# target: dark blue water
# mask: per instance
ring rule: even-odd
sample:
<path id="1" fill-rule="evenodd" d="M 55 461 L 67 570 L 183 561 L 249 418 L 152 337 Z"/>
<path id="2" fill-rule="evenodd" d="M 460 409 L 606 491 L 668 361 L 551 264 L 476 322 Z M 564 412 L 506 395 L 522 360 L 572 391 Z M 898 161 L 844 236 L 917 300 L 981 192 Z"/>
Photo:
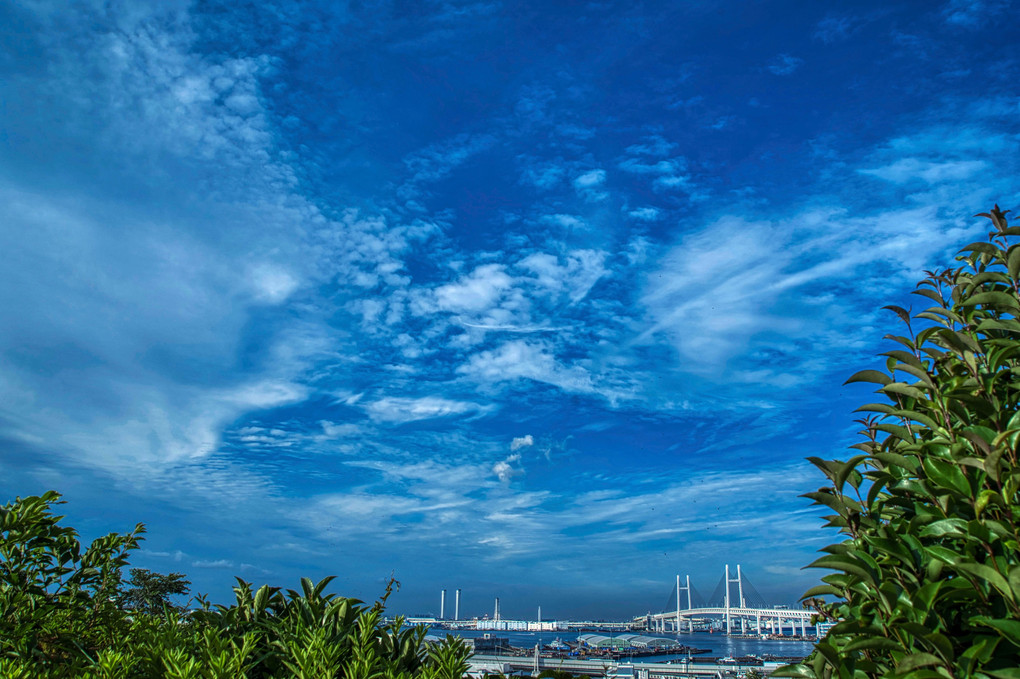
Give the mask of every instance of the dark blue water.
<path id="1" fill-rule="evenodd" d="M 799 640 L 767 640 L 748 638 L 728 637 L 720 633 L 695 632 L 676 635 L 635 633 L 647 636 L 677 640 L 680 644 L 710 651 L 700 656 L 714 658 L 729 656 L 734 658 L 751 655 L 764 656 L 768 654 L 781 658 L 804 658 L 813 650 L 813 643 Z M 575 632 L 533 632 L 456 630 L 450 631 L 438 629 L 432 629 L 429 634 L 444 637 L 449 633 L 466 638 L 474 638 L 489 634 L 494 637 L 508 639 L 511 646 L 522 648 L 533 648 L 537 644 L 547 645 L 557 638 L 563 641 L 575 642 L 579 635 Z M 657 655 L 655 656 L 633 658 L 639 662 L 663 662 L 673 659 L 682 659 L 687 655 Z M 608 632 L 604 636 L 611 636 Z M 692 656 L 696 660 L 699 656 Z"/>

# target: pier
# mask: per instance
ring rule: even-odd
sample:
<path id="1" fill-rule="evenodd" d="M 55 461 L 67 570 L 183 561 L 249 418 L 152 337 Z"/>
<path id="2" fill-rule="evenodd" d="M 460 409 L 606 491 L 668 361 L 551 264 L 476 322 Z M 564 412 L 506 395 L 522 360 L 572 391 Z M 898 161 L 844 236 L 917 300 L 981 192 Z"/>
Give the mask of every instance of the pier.
<path id="1" fill-rule="evenodd" d="M 760 663 L 718 662 L 682 662 L 676 663 L 630 662 L 624 663 L 599 660 L 557 659 L 538 657 L 513 657 L 498 655 L 475 655 L 470 661 L 472 669 L 468 673 L 473 677 L 481 677 L 485 674 L 529 673 L 535 676 L 544 669 L 558 670 L 595 677 L 646 679 L 684 679 L 696 677 L 713 677 L 742 676 L 747 670 L 755 669 L 767 675 L 785 663 L 768 661 Z"/>

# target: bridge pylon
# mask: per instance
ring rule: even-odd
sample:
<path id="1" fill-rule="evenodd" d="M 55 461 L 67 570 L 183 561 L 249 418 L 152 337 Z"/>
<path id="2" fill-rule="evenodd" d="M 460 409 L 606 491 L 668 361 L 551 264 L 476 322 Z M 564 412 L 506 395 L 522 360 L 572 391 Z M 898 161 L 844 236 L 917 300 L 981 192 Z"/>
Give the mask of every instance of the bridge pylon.
<path id="1" fill-rule="evenodd" d="M 681 630 L 681 599 L 680 592 L 685 589 L 687 593 L 687 609 L 690 610 L 692 608 L 690 578 L 689 573 L 686 577 L 686 585 L 683 587 L 680 586 L 680 574 L 676 575 L 676 590 L 677 594 L 676 605 L 676 631 L 678 634 Z M 690 627 L 690 631 L 693 632 L 693 620 L 689 620 Z"/>
<path id="2" fill-rule="evenodd" d="M 724 602 L 726 634 L 732 634 L 731 623 L 731 610 L 730 586 L 732 582 L 738 584 L 738 592 L 739 608 L 746 608 L 746 603 L 744 598 L 740 564 L 737 565 L 736 578 L 731 579 L 730 576 L 729 564 L 725 565 L 725 598 Z M 746 623 L 743 617 L 740 617 L 741 623 L 742 633 L 746 633 Z"/>

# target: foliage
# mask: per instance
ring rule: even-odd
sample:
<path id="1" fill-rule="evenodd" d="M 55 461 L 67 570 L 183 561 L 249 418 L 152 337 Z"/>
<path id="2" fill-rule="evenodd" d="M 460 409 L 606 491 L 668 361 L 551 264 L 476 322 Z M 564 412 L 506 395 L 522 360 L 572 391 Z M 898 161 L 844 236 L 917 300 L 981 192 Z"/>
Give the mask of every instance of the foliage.
<path id="1" fill-rule="evenodd" d="M 1020 242 L 1020 227 L 1010 226 L 998 205 L 986 216 L 994 227 L 987 240 L 966 245 L 957 256 L 958 267 L 928 273 L 914 292 L 932 305 L 916 315 L 896 306 L 889 307 L 905 324 L 905 334 L 886 336 L 900 346 L 885 353 L 885 370 L 863 370 L 847 381 L 876 383 L 885 401 L 862 406 L 863 441 L 853 446 L 862 453 L 845 461 L 811 458 L 832 484 L 806 496 L 834 511 L 827 523 L 847 538 L 810 565 L 834 571 L 804 595 L 824 620 L 839 621 L 804 664 L 783 668 L 773 676 L 926 678 L 931 677 L 1020 677 L 1020 465 Z M 838 598 L 831 604 L 816 598 L 825 594 Z"/>
<path id="2" fill-rule="evenodd" d="M 130 577 L 126 584 L 131 586 L 124 592 L 121 603 L 130 609 L 151 614 L 161 613 L 166 607 L 173 607 L 171 596 L 180 595 L 186 596 L 190 590 L 190 583 L 182 573 L 172 573 L 165 575 L 144 569 L 131 568 Z"/>
<path id="3" fill-rule="evenodd" d="M 300 591 L 263 586 L 253 591 L 251 584 L 238 578 L 234 604 L 213 606 L 203 600 L 200 610 L 185 612 L 169 604 L 169 596 L 186 594 L 189 583 L 180 573 L 165 575 L 132 568 L 130 581 L 121 583 L 120 572 L 127 564 L 127 553 L 137 547 L 144 529 L 140 524 L 130 534 L 101 537 L 82 553 L 75 530 L 58 525 L 62 518 L 50 512 L 61 496 L 52 491 L 38 497 L 19 498 L 0 509 L 0 677 L 7 679 L 41 679 L 72 676 L 85 678 L 250 679 L 295 677 L 309 679 L 461 679 L 466 672 L 471 651 L 461 639 L 452 637 L 430 648 L 425 643 L 425 627 L 403 627 L 403 620 L 383 621 L 384 605 L 396 582 L 391 582 L 380 601 L 369 607 L 360 601 L 324 592 L 333 577 L 316 583 L 302 578 Z"/>
<path id="4" fill-rule="evenodd" d="M 40 497 L 25 498 L 0 508 L 0 654 L 47 664 L 60 663 L 77 668 L 95 652 L 114 643 L 121 637 L 127 624 L 114 602 L 120 583 L 120 570 L 126 563 L 127 552 L 136 548 L 144 530 L 141 524 L 126 535 L 111 534 L 97 539 L 84 551 L 74 528 L 59 526 L 62 517 L 51 513 L 51 506 L 59 503 L 59 495 L 51 491 Z"/>
<path id="5" fill-rule="evenodd" d="M 448 635 L 443 643 L 435 645 L 429 647 L 428 652 L 429 667 L 425 676 L 429 679 L 460 679 L 467 673 L 469 666 L 467 661 L 471 653 L 466 641 L 459 637 Z"/>

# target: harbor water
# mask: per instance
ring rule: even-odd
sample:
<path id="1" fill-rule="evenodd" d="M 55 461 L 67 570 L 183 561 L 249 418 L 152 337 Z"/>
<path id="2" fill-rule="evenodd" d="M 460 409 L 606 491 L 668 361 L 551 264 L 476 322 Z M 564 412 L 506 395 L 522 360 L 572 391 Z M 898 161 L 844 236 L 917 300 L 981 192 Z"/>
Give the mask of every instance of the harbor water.
<path id="1" fill-rule="evenodd" d="M 772 656 L 778 658 L 804 658 L 813 651 L 813 643 L 799 639 L 779 640 L 727 636 L 721 633 L 695 632 L 675 635 L 638 633 L 645 636 L 674 640 L 684 646 L 707 650 L 707 652 L 692 656 L 692 660 L 728 657 L 736 658 L 754 655 L 760 657 Z M 544 647 L 557 639 L 574 644 L 579 636 L 578 632 L 538 632 L 455 630 L 432 629 L 429 634 L 442 637 L 451 634 L 469 639 L 482 637 L 486 634 L 508 640 L 510 647 L 533 649 L 537 643 Z M 632 658 L 643 662 L 666 662 L 688 658 L 685 654 L 661 654 Z M 621 660 L 630 660 L 630 656 L 623 654 Z M 606 631 L 605 636 L 613 636 Z"/>

